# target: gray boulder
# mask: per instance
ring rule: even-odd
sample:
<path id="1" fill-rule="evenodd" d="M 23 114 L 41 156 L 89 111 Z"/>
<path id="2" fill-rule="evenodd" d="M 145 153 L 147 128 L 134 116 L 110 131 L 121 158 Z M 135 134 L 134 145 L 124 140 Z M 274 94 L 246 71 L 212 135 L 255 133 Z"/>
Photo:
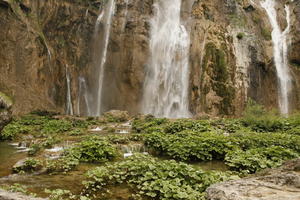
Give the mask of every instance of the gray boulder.
<path id="1" fill-rule="evenodd" d="M 213 185 L 206 190 L 208 200 L 300 200 L 300 159 L 286 162 L 281 168 L 277 169 L 268 170 L 254 176 L 237 180 L 230 181 L 217 184 Z"/>

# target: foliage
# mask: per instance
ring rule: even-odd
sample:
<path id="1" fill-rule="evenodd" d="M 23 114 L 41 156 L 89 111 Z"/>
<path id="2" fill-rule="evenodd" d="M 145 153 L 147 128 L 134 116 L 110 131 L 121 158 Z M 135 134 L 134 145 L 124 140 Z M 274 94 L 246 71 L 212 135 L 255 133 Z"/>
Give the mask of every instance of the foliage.
<path id="1" fill-rule="evenodd" d="M 42 148 L 40 144 L 34 144 L 32 145 L 31 145 L 29 150 L 28 153 L 29 156 L 34 156 L 41 151 Z"/>
<path id="2" fill-rule="evenodd" d="M 139 154 L 123 161 L 114 164 L 96 168 L 88 172 L 88 181 L 84 182 L 86 188 L 85 193 L 96 195 L 99 194 L 104 194 L 104 188 L 111 185 L 126 184 L 132 188 L 137 194 L 149 198 L 158 199 L 179 200 L 177 199 L 195 200 L 204 199 L 204 193 L 203 193 L 208 186 L 214 183 L 228 179 L 227 175 L 223 173 L 212 172 L 206 173 L 199 169 L 194 168 L 190 165 L 183 163 L 178 163 L 174 161 L 160 161 L 149 156 L 141 155 Z"/>
<path id="3" fill-rule="evenodd" d="M 112 135 L 107 137 L 108 141 L 114 144 L 128 144 L 130 142 L 130 138 L 128 136 L 116 135 Z"/>
<path id="4" fill-rule="evenodd" d="M 300 155 L 296 153 L 289 149 L 284 149 L 286 148 L 273 146 L 272 147 L 262 148 L 256 148 L 245 151 L 241 150 L 236 150 L 231 152 L 227 154 L 225 159 L 227 164 L 231 169 L 244 172 L 247 173 L 254 173 L 257 171 L 262 169 L 275 167 L 279 166 L 286 160 L 296 158 Z"/>
<path id="5" fill-rule="evenodd" d="M 151 116 L 148 116 L 143 119 L 135 119 L 132 124 L 132 130 L 136 132 L 137 133 L 148 133 L 156 131 L 158 131 L 162 130 L 161 126 L 165 124 L 165 123 L 169 121 L 165 118 L 155 118 Z"/>
<path id="6" fill-rule="evenodd" d="M 30 127 L 24 126 L 15 121 L 14 121 L 3 128 L 1 135 L 1 139 L 6 140 L 10 140 L 15 139 L 17 138 L 19 134 L 27 134 L 31 132 L 33 130 Z"/>
<path id="7" fill-rule="evenodd" d="M 166 126 L 165 125 L 164 132 L 172 134 L 184 131 L 185 130 L 190 130 L 196 132 L 205 132 L 210 130 L 208 121 L 198 121 L 186 119 L 181 119 L 183 120 L 178 120 L 173 122 L 169 122 Z"/>
<path id="8" fill-rule="evenodd" d="M 83 129 L 77 129 L 79 128 L 72 130 L 68 133 L 72 136 L 76 136 L 83 135 L 84 132 Z"/>
<path id="9" fill-rule="evenodd" d="M 33 172 L 41 169 L 42 168 L 42 164 L 39 160 L 33 159 L 26 159 L 22 165 L 18 166 L 13 168 L 13 170 L 15 173 L 26 172 Z"/>
<path id="10" fill-rule="evenodd" d="M 7 185 L 1 186 L 0 188 L 10 192 L 19 193 L 26 194 L 24 195 L 29 195 L 33 197 L 37 196 L 36 195 L 36 194 L 29 192 L 26 186 L 16 183 L 14 184 L 9 186 Z"/>
<path id="11" fill-rule="evenodd" d="M 64 120 L 57 120 L 53 119 L 55 120 L 50 120 L 46 123 L 43 126 L 41 130 L 41 131 L 43 134 L 47 134 L 60 133 L 68 131 L 72 128 L 72 123 L 70 121 Z"/>
<path id="12" fill-rule="evenodd" d="M 245 33 L 241 32 L 240 31 L 237 35 L 237 38 L 240 40 L 244 38 L 245 37 Z"/>
<path id="13" fill-rule="evenodd" d="M 250 127 L 253 131 L 260 132 L 274 132 L 278 131 L 283 130 L 288 126 L 283 119 L 279 116 L 271 112 L 266 111 L 262 105 L 260 105 L 255 102 L 251 100 L 249 100 L 247 104 L 247 106 L 242 119 L 242 123 L 246 126 Z"/>
<path id="14" fill-rule="evenodd" d="M 227 152 L 234 148 L 233 146 L 226 136 L 218 134 L 210 133 L 206 133 L 198 134 L 190 131 L 187 131 L 172 135 L 163 133 L 155 133 L 145 136 L 145 144 L 148 146 L 153 148 L 161 154 L 166 155 L 178 160 L 189 161 L 194 161 L 192 160 L 201 161 L 206 161 L 215 159 L 222 160 L 225 156 Z"/>
<path id="15" fill-rule="evenodd" d="M 46 164 L 46 169 L 47 173 L 48 173 L 67 172 L 72 170 L 73 169 L 79 164 L 79 160 L 75 157 L 71 156 L 63 156 L 63 157 L 56 160 L 48 160 Z"/>
<path id="16" fill-rule="evenodd" d="M 91 199 L 85 196 L 78 196 L 71 193 L 72 192 L 68 190 L 58 189 L 53 190 L 45 189 L 45 191 L 48 195 L 49 193 L 49 199 L 52 200 L 76 200 L 74 199 L 79 200 L 89 200 Z"/>
<path id="17" fill-rule="evenodd" d="M 79 155 L 79 160 L 85 162 L 106 162 L 106 161 L 114 159 L 117 155 L 117 151 L 115 147 L 105 139 L 98 137 L 91 137 L 81 142 L 77 145 L 70 150 L 72 151 L 68 151 L 68 154 L 74 154 L 74 153 Z"/>
<path id="18" fill-rule="evenodd" d="M 97 162 L 105 162 L 114 159 L 117 155 L 117 151 L 115 147 L 105 139 L 97 137 L 90 137 L 75 145 L 72 148 L 65 150 L 64 155 L 60 158 L 56 160 L 51 160 L 47 162 L 46 168 L 48 173 L 62 172 L 66 172 L 71 170 L 75 168 L 80 162 L 88 162 L 92 163 Z"/>
<path id="19" fill-rule="evenodd" d="M 246 150 L 256 148 L 266 147 L 277 146 L 295 151 L 296 152 L 300 153 L 300 137 L 296 135 L 292 135 L 279 133 L 246 133 L 248 134 L 242 133 L 238 133 L 231 135 L 229 138 L 233 143 L 243 150 Z"/>

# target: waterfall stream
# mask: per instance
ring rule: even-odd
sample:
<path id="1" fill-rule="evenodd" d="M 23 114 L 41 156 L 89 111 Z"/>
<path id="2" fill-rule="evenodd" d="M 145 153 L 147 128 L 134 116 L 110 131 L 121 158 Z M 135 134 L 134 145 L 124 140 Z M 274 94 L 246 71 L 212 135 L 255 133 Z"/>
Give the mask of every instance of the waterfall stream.
<path id="1" fill-rule="evenodd" d="M 154 15 L 151 20 L 150 47 L 151 55 L 145 79 L 144 88 L 144 93 L 142 105 L 143 112 L 153 114 L 158 117 L 167 117 L 171 118 L 190 117 L 188 106 L 189 71 L 189 50 L 190 42 L 189 35 L 185 27 L 181 22 L 180 13 L 181 15 L 181 0 L 158 0 L 154 5 Z"/>
<path id="2" fill-rule="evenodd" d="M 80 77 L 78 78 L 79 88 L 77 104 L 77 111 L 78 115 L 81 115 L 81 99 L 83 98 L 84 103 L 86 112 L 85 114 L 88 116 L 90 116 L 91 115 L 90 108 L 89 100 L 88 95 L 87 86 L 86 81 L 84 77 Z"/>
<path id="3" fill-rule="evenodd" d="M 97 73 L 97 90 L 96 94 L 92 93 L 94 94 L 92 98 L 94 102 L 95 108 L 91 109 L 88 109 L 92 111 L 91 115 L 96 116 L 100 116 L 100 115 L 102 111 L 101 105 L 102 107 L 102 95 L 104 76 L 106 59 L 107 57 L 107 51 L 110 35 L 111 26 L 112 20 L 114 14 L 115 6 L 115 1 L 113 0 L 109 0 L 106 5 L 106 8 L 100 14 L 97 19 L 95 27 L 95 36 L 99 35 L 99 31 L 103 31 L 103 34 L 99 37 L 95 37 L 97 40 L 101 46 L 99 49 L 99 52 L 95 52 L 97 53 L 96 57 L 97 63 L 96 61 L 97 69 L 95 73 Z"/>
<path id="4" fill-rule="evenodd" d="M 74 114 L 73 109 L 72 101 L 71 88 L 71 83 L 70 74 L 68 69 L 68 65 L 66 68 L 66 73 L 67 89 L 67 109 L 66 113 L 69 115 L 73 115 Z"/>
<path id="5" fill-rule="evenodd" d="M 266 10 L 268 16 L 273 30 L 272 33 L 273 48 L 274 60 L 276 68 L 279 85 L 279 107 L 282 114 L 289 114 L 289 100 L 288 96 L 291 89 L 291 79 L 290 72 L 288 66 L 287 51 L 288 53 L 288 35 L 290 31 L 290 10 L 287 4 L 285 7 L 287 26 L 283 32 L 281 29 L 279 23 L 277 20 L 277 13 L 275 8 L 276 4 L 275 0 L 266 0 L 263 2 L 261 2 L 261 6 Z"/>

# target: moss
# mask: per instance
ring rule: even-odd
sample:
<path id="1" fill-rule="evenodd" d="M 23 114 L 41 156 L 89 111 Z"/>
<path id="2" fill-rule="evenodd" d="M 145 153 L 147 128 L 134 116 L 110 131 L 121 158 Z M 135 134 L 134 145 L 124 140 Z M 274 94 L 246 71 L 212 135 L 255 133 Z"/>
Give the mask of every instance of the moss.
<path id="1" fill-rule="evenodd" d="M 229 19 L 230 23 L 236 26 L 241 27 L 245 27 L 247 23 L 247 19 L 243 14 L 243 16 L 236 14 L 231 14 L 233 15 L 229 15 Z"/>
<path id="2" fill-rule="evenodd" d="M 272 38 L 271 31 L 267 29 L 262 27 L 261 29 L 261 33 L 265 40 L 271 40 Z"/>
<path id="3" fill-rule="evenodd" d="M 240 40 L 244 38 L 245 34 L 243 32 L 239 32 L 237 35 L 237 38 Z"/>
<path id="4" fill-rule="evenodd" d="M 205 75 L 208 71 L 208 67 L 212 70 L 211 81 L 211 86 L 218 96 L 222 98 L 222 102 L 219 106 L 220 113 L 225 115 L 232 114 L 233 112 L 232 102 L 234 98 L 235 94 L 235 89 L 227 84 L 229 78 L 229 74 L 227 68 L 228 63 L 227 61 L 227 57 L 225 53 L 225 47 L 222 49 L 217 48 L 214 43 L 208 43 L 205 48 L 206 52 L 204 57 L 202 66 L 201 83 L 201 93 L 206 94 L 210 91 L 206 83 L 204 83 L 204 79 Z M 204 106 L 206 105 L 205 98 L 202 98 L 202 105 Z"/>
<path id="5" fill-rule="evenodd" d="M 13 100 L 8 96 L 5 94 L 1 92 L 0 93 L 0 99 L 3 99 L 6 104 L 10 106 L 13 104 Z"/>

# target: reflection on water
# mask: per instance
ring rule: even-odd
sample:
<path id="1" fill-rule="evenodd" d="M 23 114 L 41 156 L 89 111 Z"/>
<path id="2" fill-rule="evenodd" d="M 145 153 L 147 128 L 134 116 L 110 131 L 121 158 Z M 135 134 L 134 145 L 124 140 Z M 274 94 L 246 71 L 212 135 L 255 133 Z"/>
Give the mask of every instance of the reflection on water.
<path id="1" fill-rule="evenodd" d="M 26 153 L 22 152 L 20 153 L 16 152 L 19 150 L 17 149 L 11 145 L 5 142 L 0 142 L 0 177 L 6 176 L 10 174 L 11 174 L 12 170 L 11 170 L 14 165 L 15 164 L 20 160 L 26 157 Z"/>

